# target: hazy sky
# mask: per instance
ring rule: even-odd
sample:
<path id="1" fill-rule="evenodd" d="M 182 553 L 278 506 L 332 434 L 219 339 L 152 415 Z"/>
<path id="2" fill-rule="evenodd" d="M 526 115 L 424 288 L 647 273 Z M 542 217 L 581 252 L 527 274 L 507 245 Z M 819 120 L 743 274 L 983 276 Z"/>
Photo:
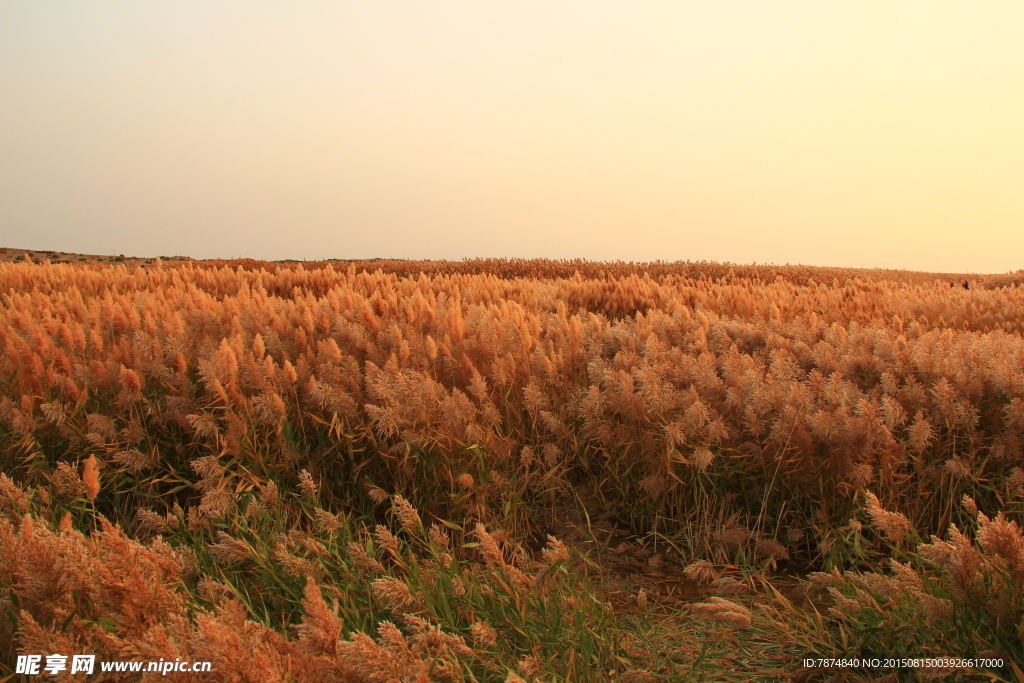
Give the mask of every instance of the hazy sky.
<path id="1" fill-rule="evenodd" d="M 486 256 L 795 263 L 985 272 L 1024 268 L 1024 2 L 784 2 L 597 2 L 501 2 L 216 2 L 3 1 L 0 5 L 0 246 L 146 256 L 293 258 L 456 258 Z"/>

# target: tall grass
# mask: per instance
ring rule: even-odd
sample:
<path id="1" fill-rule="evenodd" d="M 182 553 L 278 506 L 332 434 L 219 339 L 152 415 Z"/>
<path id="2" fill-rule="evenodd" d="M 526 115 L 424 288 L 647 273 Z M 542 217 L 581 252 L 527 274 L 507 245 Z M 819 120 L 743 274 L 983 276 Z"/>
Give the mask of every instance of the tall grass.
<path id="1" fill-rule="evenodd" d="M 181 615 L 180 648 L 199 637 L 199 624 L 254 622 L 284 662 L 305 619 L 331 620 L 318 601 L 334 605 L 344 635 L 372 633 L 384 619 L 398 623 L 404 638 L 434 638 L 448 669 L 465 659 L 456 643 L 505 634 L 489 663 L 460 665 L 465 675 L 505 676 L 498 669 L 529 655 L 547 672 L 583 680 L 601 667 L 622 668 L 600 597 L 585 592 L 573 608 L 569 582 L 545 592 L 530 584 L 539 576 L 578 581 L 572 562 L 542 563 L 540 553 L 568 509 L 664 544 L 685 561 L 827 569 L 864 567 L 891 552 L 886 539 L 857 530 L 863 492 L 871 490 L 880 510 L 899 509 L 922 539 L 968 521 L 957 503 L 966 494 L 981 507 L 1019 516 L 1024 482 L 1020 451 L 1024 427 L 1024 293 L 1018 288 L 950 288 L 947 276 L 894 272 L 704 264 L 595 264 L 583 262 L 480 261 L 472 262 L 382 262 L 336 270 L 332 264 L 186 263 L 145 267 L 0 263 L 0 468 L 6 474 L 10 534 L 74 550 L 88 577 L 105 561 L 104 544 L 125 543 L 142 558 L 154 553 L 149 536 L 173 549 L 150 572 L 165 572 L 173 613 Z M 18 579 L 8 572 L 9 629 L 23 630 Z M 496 531 L 501 555 L 472 556 Z M 91 619 L 77 602 L 62 608 L 61 619 Z M 460 607 L 450 601 L 456 578 L 471 597 Z M 405 518 L 388 516 L 387 496 L 399 496 Z M 389 630 L 363 646 L 399 647 Z M 551 654 L 567 638 L 578 644 L 578 655 Z M 38 628 L 53 630 L 53 617 L 28 611 Z M 583 610 L 571 625 L 545 612 Z M 74 593 L 106 599 L 86 582 Z M 442 530 L 454 550 L 438 556 Z M 322 577 L 347 577 L 330 592 Z"/>
<path id="2" fill-rule="evenodd" d="M 843 646 L 841 657 L 964 660 L 984 659 L 1002 663 L 998 666 L 977 664 L 917 667 L 930 679 L 943 679 L 967 672 L 1002 669 L 1016 680 L 1024 679 L 1024 561 L 1024 537 L 1018 524 L 1000 513 L 993 519 L 981 512 L 972 498 L 964 496 L 963 507 L 971 519 L 968 530 L 951 523 L 945 539 L 933 535 L 930 542 L 922 542 L 917 531 L 901 513 L 883 510 L 874 496 L 868 493 L 866 509 L 874 529 L 891 543 L 890 571 L 817 573 L 810 578 L 814 583 L 828 588 L 835 602 L 829 611 Z"/>

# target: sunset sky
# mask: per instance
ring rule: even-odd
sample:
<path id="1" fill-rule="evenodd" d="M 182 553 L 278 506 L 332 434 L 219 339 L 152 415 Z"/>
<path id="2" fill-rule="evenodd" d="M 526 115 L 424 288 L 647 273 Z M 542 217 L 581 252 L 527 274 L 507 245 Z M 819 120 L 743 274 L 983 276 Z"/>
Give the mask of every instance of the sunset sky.
<path id="1" fill-rule="evenodd" d="M 791 263 L 988 273 L 1024 267 L 1024 2 L 785 2 L 412 1 L 320 2 L 48 2 L 7 0 L 0 5 L 0 246 L 91 253 L 280 259 L 526 257 Z"/>

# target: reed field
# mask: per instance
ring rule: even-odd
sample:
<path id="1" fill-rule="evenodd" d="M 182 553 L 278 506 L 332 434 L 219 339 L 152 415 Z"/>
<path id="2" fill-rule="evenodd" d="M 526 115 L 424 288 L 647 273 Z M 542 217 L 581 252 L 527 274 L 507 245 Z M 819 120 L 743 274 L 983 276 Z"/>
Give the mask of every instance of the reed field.
<path id="1" fill-rule="evenodd" d="M 22 680 L 12 667 L 19 653 L 90 652 L 107 659 L 210 661 L 210 673 L 62 675 L 68 680 L 121 680 L 353 682 L 822 681 L 1024 681 L 1024 456 L 1024 272 L 998 276 L 706 263 L 611 263 L 521 260 L 316 262 L 196 261 L 60 262 L 26 258 L 0 264 L 0 680 Z M 820 659 L 868 661 L 874 658 L 892 665 L 830 666 Z"/>

